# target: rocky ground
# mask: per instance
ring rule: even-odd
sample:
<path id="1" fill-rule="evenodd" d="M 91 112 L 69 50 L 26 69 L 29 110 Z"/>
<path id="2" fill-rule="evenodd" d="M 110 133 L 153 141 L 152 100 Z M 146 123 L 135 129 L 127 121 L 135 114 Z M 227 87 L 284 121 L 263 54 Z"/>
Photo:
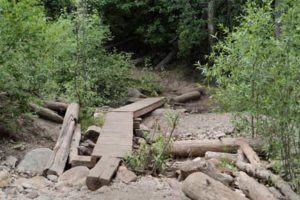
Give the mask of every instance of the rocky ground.
<path id="1" fill-rule="evenodd" d="M 182 200 L 189 199 L 182 191 L 182 183 L 176 178 L 172 178 L 175 171 L 154 177 L 149 175 L 137 176 L 131 172 L 129 174 L 121 175 L 128 172 L 124 166 L 120 167 L 115 178 L 109 186 L 104 186 L 95 191 L 88 190 L 85 182 L 89 169 L 82 166 L 68 169 L 59 177 L 52 175 L 46 177 L 42 176 L 42 172 L 50 156 L 58 136 L 61 125 L 37 118 L 35 118 L 30 121 L 24 123 L 24 129 L 15 140 L 6 139 L 1 141 L 0 152 L 0 199 L 11 200 L 9 199 L 24 200 L 32 199 L 41 200 L 75 200 L 79 199 L 128 200 Z M 148 131 L 154 137 L 161 134 L 168 136 L 171 132 L 171 128 L 166 117 L 168 113 L 179 113 L 179 122 L 173 135 L 175 140 L 212 139 L 219 139 L 225 137 L 231 137 L 234 132 L 234 127 L 230 120 L 232 116 L 228 113 L 215 113 L 209 112 L 217 106 L 210 99 L 205 91 L 199 100 L 177 105 L 169 104 L 146 115 L 142 120 L 141 129 Z M 164 87 L 164 91 L 163 95 L 170 99 L 175 96 L 189 91 L 196 86 L 188 81 L 179 81 L 178 77 L 169 76 L 168 78 L 160 77 L 160 84 Z M 170 162 L 173 166 L 187 161 L 187 159 L 183 160 L 174 160 Z M 234 192 L 243 199 L 245 199 L 243 192 L 236 188 Z M 190 158 L 188 162 L 201 162 L 201 158 Z M 95 110 L 104 111 L 110 110 L 106 107 Z"/>
<path id="2" fill-rule="evenodd" d="M 67 171 L 60 177 L 52 176 L 44 177 L 36 174 L 40 174 L 51 153 L 50 148 L 36 148 L 42 146 L 37 142 L 28 142 L 28 147 L 26 143 L 22 143 L 27 153 L 24 157 L 20 152 L 23 149 L 11 151 L 2 158 L 0 179 L 0 199 L 36 199 L 40 200 L 61 199 L 102 199 L 109 200 L 126 199 L 130 200 L 147 199 L 152 200 L 168 199 L 173 200 L 178 199 L 188 199 L 181 190 L 181 183 L 174 179 L 161 176 L 162 177 L 142 176 L 138 177 L 136 181 L 126 184 L 116 177 L 110 186 L 105 186 L 94 192 L 88 190 L 85 184 L 85 179 L 88 173 L 88 169 L 84 167 L 77 167 Z M 161 128 L 159 132 L 168 134 L 169 127 L 166 122 L 165 113 L 170 112 L 180 112 L 180 122 L 176 131 L 176 136 L 180 139 L 203 138 L 215 138 L 221 135 L 227 134 L 233 132 L 233 127 L 231 123 L 229 114 L 204 113 L 192 114 L 188 113 L 183 109 L 174 110 L 169 108 L 157 110 L 143 119 L 143 124 L 153 131 L 153 123 L 159 123 Z M 50 145 L 54 143 L 50 141 L 55 141 L 58 126 L 53 126 L 53 124 L 38 120 L 40 127 L 45 127 L 37 130 L 43 130 L 44 140 L 48 140 Z M 41 141 L 42 145 L 46 141 Z M 49 132 L 48 130 L 54 130 Z"/>

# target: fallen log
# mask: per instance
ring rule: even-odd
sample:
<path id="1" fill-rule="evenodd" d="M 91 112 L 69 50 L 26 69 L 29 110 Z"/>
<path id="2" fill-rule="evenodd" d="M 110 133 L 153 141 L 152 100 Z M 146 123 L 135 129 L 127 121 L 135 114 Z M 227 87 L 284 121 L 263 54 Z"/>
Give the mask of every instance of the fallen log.
<path id="1" fill-rule="evenodd" d="M 280 190 L 280 191 L 287 199 L 292 200 L 300 200 L 300 198 L 291 188 L 288 183 L 287 183 L 279 176 L 274 174 L 270 171 L 265 169 L 258 168 L 251 164 L 242 162 L 238 160 L 236 163 L 237 168 L 240 170 L 245 172 L 249 175 L 257 178 L 266 182 L 271 181 L 276 188 Z"/>
<path id="2" fill-rule="evenodd" d="M 79 105 L 76 103 L 71 103 L 68 107 L 59 136 L 56 144 L 53 150 L 53 152 L 50 158 L 44 171 L 45 176 L 46 175 L 61 175 L 63 172 L 69 155 L 71 142 L 75 128 L 76 122 L 78 121 L 79 111 Z"/>
<path id="3" fill-rule="evenodd" d="M 246 142 L 248 143 L 256 149 L 261 147 L 260 142 L 261 144 L 261 141 L 253 140 L 249 140 L 242 138 L 221 138 L 223 139 L 209 140 L 191 140 L 177 141 L 173 142 L 173 144 L 170 153 L 174 156 L 190 157 L 205 156 L 206 151 L 221 152 L 232 153 L 236 153 L 240 146 L 241 141 L 242 142 Z"/>
<path id="4" fill-rule="evenodd" d="M 189 101 L 196 100 L 200 99 L 201 95 L 199 91 L 191 91 L 193 92 L 189 92 L 178 96 L 173 98 L 172 101 L 179 103 L 184 103 Z"/>
<path id="5" fill-rule="evenodd" d="M 195 161 L 189 161 L 183 162 L 179 168 L 180 172 L 180 181 L 185 179 L 191 174 L 196 172 L 200 172 L 204 173 L 214 179 L 218 181 L 219 181 L 225 185 L 231 185 L 232 181 L 233 183 L 233 179 L 230 175 L 224 174 L 218 171 L 214 164 L 208 161 L 203 160 Z"/>
<path id="6" fill-rule="evenodd" d="M 260 160 L 258 156 L 255 151 L 251 148 L 249 144 L 243 141 L 241 141 L 240 144 L 240 148 L 250 163 L 255 166 L 258 167 L 260 166 Z"/>
<path id="7" fill-rule="evenodd" d="M 276 200 L 276 199 L 273 195 L 268 189 L 267 187 L 259 183 L 254 179 L 250 177 L 245 173 L 243 172 L 239 172 L 239 174 L 237 178 L 239 188 L 252 200 Z"/>
<path id="8" fill-rule="evenodd" d="M 66 111 L 68 107 L 68 104 L 63 102 L 45 101 L 47 102 L 44 102 L 44 106 L 49 109 L 62 113 Z"/>
<path id="9" fill-rule="evenodd" d="M 176 55 L 176 51 L 177 52 L 175 49 L 173 50 L 162 60 L 154 67 L 157 69 L 161 69 L 170 62 L 171 62 Z"/>
<path id="10" fill-rule="evenodd" d="M 215 159 L 221 160 L 225 160 L 235 163 L 237 160 L 237 154 L 225 153 L 221 152 L 217 152 L 207 151 L 205 154 L 205 159 L 209 160 L 210 159 L 214 158 Z"/>
<path id="11" fill-rule="evenodd" d="M 246 198 L 239 194 L 231 190 L 231 189 L 220 182 L 215 180 L 201 172 L 197 172 L 192 174 L 186 178 L 182 185 L 182 190 L 186 196 L 187 196 L 193 200 L 242 200 L 246 200 Z"/>
<path id="12" fill-rule="evenodd" d="M 35 112 L 42 118 L 53 121 L 54 122 L 61 123 L 63 122 L 63 118 L 55 112 L 47 108 L 44 108 L 37 105 L 33 103 L 30 103 L 29 105 L 31 109 Z"/>

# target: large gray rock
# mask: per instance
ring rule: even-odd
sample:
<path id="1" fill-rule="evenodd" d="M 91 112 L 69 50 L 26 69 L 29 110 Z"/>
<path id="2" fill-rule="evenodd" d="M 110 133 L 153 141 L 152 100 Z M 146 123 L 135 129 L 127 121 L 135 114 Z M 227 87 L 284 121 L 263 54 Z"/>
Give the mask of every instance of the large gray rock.
<path id="1" fill-rule="evenodd" d="M 17 168 L 18 173 L 19 172 L 35 174 L 35 173 L 40 174 L 42 174 L 43 171 L 46 166 L 49 159 L 52 154 L 52 150 L 51 150 L 47 148 L 40 148 L 29 151 L 24 158 L 20 163 Z"/>
<path id="2" fill-rule="evenodd" d="M 86 167 L 82 166 L 78 166 L 70 169 L 65 172 L 58 178 L 58 182 L 56 186 L 80 186 L 84 185 L 86 181 L 86 177 L 87 177 L 89 173 L 89 169 Z"/>

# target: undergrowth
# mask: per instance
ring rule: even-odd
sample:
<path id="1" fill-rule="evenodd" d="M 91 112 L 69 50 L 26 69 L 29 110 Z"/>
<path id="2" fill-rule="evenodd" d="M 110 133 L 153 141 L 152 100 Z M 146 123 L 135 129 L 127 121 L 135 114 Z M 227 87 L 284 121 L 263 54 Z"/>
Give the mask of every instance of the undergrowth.
<path id="1" fill-rule="evenodd" d="M 169 154 L 172 143 L 172 136 L 178 124 L 179 120 L 179 114 L 174 112 L 169 112 L 171 113 L 166 113 L 165 117 L 169 123 L 171 130 L 170 134 L 167 137 L 162 134 L 156 137 L 153 142 L 146 142 L 146 140 L 140 144 L 139 149 L 132 154 L 126 157 L 126 162 L 129 167 L 135 172 L 139 174 L 149 173 L 155 175 L 162 173 L 166 169 L 167 163 L 170 158 L 170 154 Z M 147 132 L 144 138 L 149 139 Z"/>

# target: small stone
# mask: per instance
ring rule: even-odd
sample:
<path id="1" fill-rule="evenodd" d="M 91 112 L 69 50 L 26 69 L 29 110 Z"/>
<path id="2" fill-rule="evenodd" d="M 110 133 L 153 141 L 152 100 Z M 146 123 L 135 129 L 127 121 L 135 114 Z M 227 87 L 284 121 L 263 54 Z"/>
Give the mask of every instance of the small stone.
<path id="1" fill-rule="evenodd" d="M 52 150 L 51 150 L 47 148 L 40 148 L 29 151 L 24 158 L 20 163 L 17 168 L 17 171 L 19 172 L 28 173 L 26 172 L 41 174 L 46 166 L 49 159 L 52 154 Z"/>
<path id="2" fill-rule="evenodd" d="M 4 170 L 2 171 L 0 171 L 0 188 L 6 187 L 9 186 L 10 182 L 10 175 L 8 171 Z"/>
<path id="3" fill-rule="evenodd" d="M 201 159 L 201 157 L 196 157 L 196 158 L 192 160 L 195 162 L 202 160 Z"/>
<path id="4" fill-rule="evenodd" d="M 15 168 L 16 164 L 18 160 L 16 157 L 12 156 L 8 156 L 4 162 L 2 164 L 9 167 Z"/>
<path id="5" fill-rule="evenodd" d="M 16 186 L 16 187 L 18 191 L 19 193 L 20 191 L 20 193 L 24 191 L 24 188 L 20 185 Z"/>
<path id="6" fill-rule="evenodd" d="M 137 180 L 137 176 L 133 172 L 129 170 L 124 166 L 120 166 L 117 173 L 117 178 L 121 180 L 123 182 L 127 184 L 131 182 L 133 182 Z"/>
<path id="7" fill-rule="evenodd" d="M 37 198 L 39 195 L 37 191 L 33 190 L 31 191 L 27 194 L 27 196 L 28 198 L 33 199 Z"/>
<path id="8" fill-rule="evenodd" d="M 28 179 L 20 177 L 14 181 L 13 186 L 17 186 L 15 187 L 22 186 L 22 188 L 24 183 L 25 187 L 23 188 L 26 188 L 26 186 L 29 186 L 29 188 L 33 186 L 35 188 L 40 189 L 48 187 L 53 185 L 53 183 L 46 178 L 42 176 L 36 176 Z"/>
<path id="9" fill-rule="evenodd" d="M 36 200 L 51 200 L 54 199 L 50 197 L 45 195 L 41 195 L 37 197 Z"/>
<path id="10" fill-rule="evenodd" d="M 102 193 L 104 193 L 108 191 L 109 189 L 109 187 L 107 186 L 103 186 L 97 190 L 97 192 Z"/>
<path id="11" fill-rule="evenodd" d="M 180 185 L 182 185 L 181 182 L 180 182 L 177 180 L 173 178 L 165 178 L 166 181 L 172 189 L 179 191 L 180 191 L 182 186 Z"/>
<path id="12" fill-rule="evenodd" d="M 6 194 L 2 191 L 0 189 L 0 199 L 6 199 Z"/>
<path id="13" fill-rule="evenodd" d="M 26 189 L 38 189 L 36 187 L 28 183 L 22 183 L 22 187 Z"/>
<path id="14" fill-rule="evenodd" d="M 49 175 L 48 174 L 47 179 L 53 182 L 57 182 L 58 178 L 56 175 Z"/>

